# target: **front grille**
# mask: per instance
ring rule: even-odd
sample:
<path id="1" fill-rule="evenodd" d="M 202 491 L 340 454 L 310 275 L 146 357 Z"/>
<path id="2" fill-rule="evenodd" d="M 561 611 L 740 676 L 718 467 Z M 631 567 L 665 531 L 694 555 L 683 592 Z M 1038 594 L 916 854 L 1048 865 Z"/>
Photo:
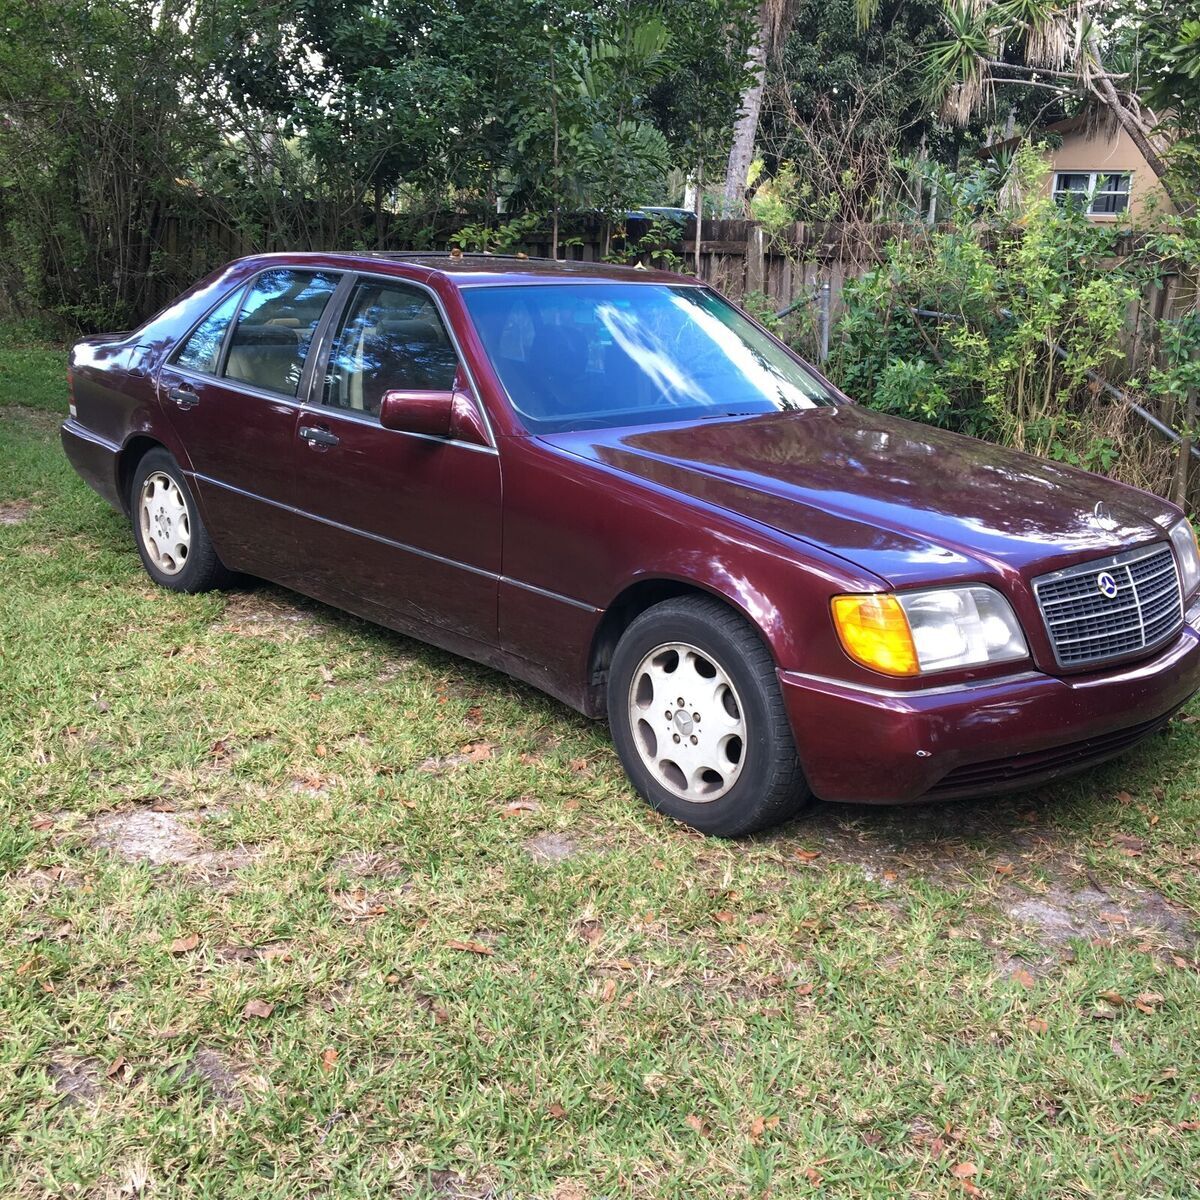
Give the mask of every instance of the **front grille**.
<path id="1" fill-rule="evenodd" d="M 1156 647 L 1176 634 L 1183 624 L 1181 588 L 1173 551 L 1168 543 L 1160 543 L 1051 573 L 1033 581 L 1033 588 L 1058 664 L 1064 668 L 1096 663 Z"/>

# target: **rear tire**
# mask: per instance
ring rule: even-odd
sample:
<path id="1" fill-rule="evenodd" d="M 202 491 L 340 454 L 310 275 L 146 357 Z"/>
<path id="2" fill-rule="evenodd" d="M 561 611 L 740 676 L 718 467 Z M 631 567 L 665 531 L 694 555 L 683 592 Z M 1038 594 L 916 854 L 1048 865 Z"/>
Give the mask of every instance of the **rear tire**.
<path id="1" fill-rule="evenodd" d="M 159 586 L 180 592 L 196 593 L 227 586 L 234 578 L 217 555 L 179 464 L 166 449 L 159 447 L 148 451 L 138 463 L 131 482 L 129 501 L 130 517 L 137 549 L 147 572 Z"/>
<path id="2" fill-rule="evenodd" d="M 616 750 L 635 788 L 654 808 L 708 834 L 731 838 L 765 829 L 789 819 L 812 799 L 798 758 L 771 655 L 755 630 L 727 606 L 710 597 L 688 596 L 662 602 L 638 616 L 625 631 L 613 656 L 607 688 L 608 717 Z"/>

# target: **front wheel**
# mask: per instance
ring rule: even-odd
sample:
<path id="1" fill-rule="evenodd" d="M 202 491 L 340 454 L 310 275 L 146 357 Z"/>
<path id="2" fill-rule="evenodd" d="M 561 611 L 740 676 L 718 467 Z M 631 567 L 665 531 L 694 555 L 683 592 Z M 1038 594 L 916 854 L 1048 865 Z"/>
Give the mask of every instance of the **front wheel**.
<path id="1" fill-rule="evenodd" d="M 740 616 L 713 598 L 692 596 L 662 602 L 634 619 L 617 646 L 609 674 L 607 704 L 614 745 L 635 788 L 655 808 L 711 835 L 736 836 L 762 830 L 788 819 L 811 799 L 796 752 L 771 656 L 759 636 Z"/>
<path id="2" fill-rule="evenodd" d="M 178 463 L 168 451 L 161 447 L 149 450 L 137 464 L 130 486 L 130 516 L 137 548 L 147 573 L 161 586 L 181 592 L 200 592 L 227 585 L 234 578 L 218 557 Z"/>

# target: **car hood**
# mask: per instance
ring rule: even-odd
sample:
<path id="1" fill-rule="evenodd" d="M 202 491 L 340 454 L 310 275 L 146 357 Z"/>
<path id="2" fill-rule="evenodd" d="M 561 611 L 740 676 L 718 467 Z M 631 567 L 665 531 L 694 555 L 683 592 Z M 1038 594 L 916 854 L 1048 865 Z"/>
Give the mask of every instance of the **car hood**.
<path id="1" fill-rule="evenodd" d="M 846 404 L 799 412 L 636 429 L 593 430 L 547 436 L 543 440 L 610 469 L 740 515 L 846 558 L 895 586 L 976 577 L 981 564 L 1005 574 L 1033 575 L 1163 537 L 1176 512 L 1163 499 L 1082 471 L 974 439 Z"/>

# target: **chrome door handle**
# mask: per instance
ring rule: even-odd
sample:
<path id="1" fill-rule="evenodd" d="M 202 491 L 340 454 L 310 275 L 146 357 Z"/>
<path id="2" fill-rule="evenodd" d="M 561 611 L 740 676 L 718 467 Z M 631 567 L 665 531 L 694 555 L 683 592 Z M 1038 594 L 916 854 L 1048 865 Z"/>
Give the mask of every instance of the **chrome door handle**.
<path id="1" fill-rule="evenodd" d="M 336 446 L 341 441 L 338 437 L 324 428 L 301 425 L 298 432 L 299 437 L 311 447 L 323 446 L 328 447 Z"/>
<path id="2" fill-rule="evenodd" d="M 199 397 L 190 387 L 180 386 L 171 388 L 168 392 L 168 396 L 180 409 L 190 409 L 199 404 Z"/>

